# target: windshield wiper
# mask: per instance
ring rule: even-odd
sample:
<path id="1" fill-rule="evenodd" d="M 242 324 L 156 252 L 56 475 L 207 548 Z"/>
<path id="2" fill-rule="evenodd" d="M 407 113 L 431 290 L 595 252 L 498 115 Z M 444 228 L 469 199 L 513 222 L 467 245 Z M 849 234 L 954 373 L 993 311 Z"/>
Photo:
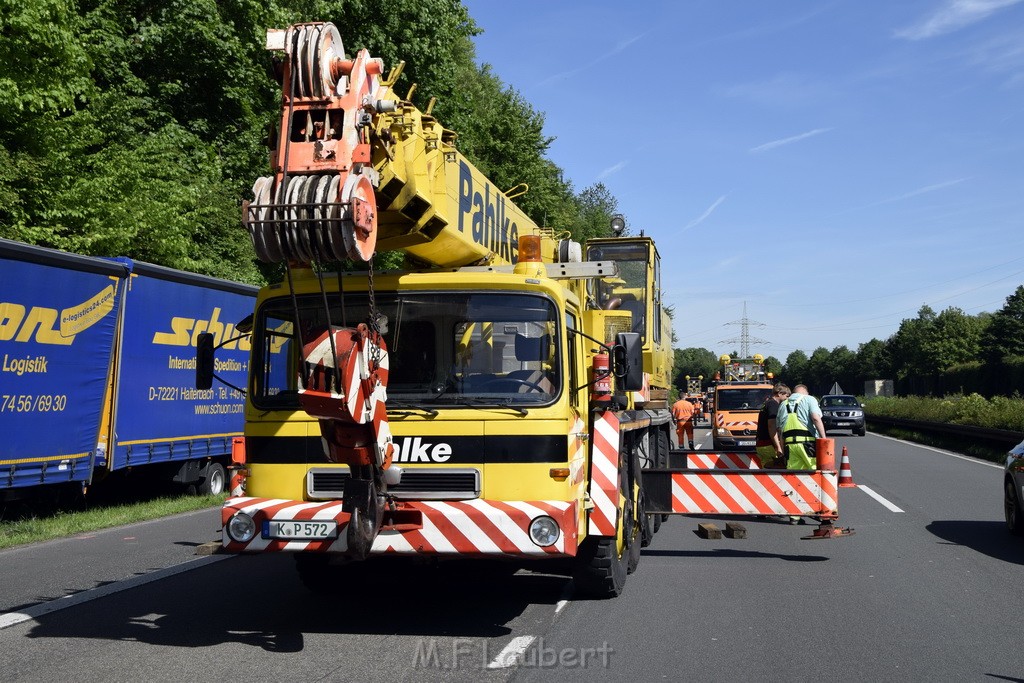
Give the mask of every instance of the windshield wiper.
<path id="1" fill-rule="evenodd" d="M 385 404 L 387 408 L 397 408 L 400 410 L 409 410 L 420 411 L 426 414 L 430 417 L 434 417 L 438 415 L 438 411 L 434 409 L 419 405 L 403 401 L 388 399 Z"/>
<path id="2" fill-rule="evenodd" d="M 514 411 L 523 416 L 529 415 L 526 408 L 512 404 L 511 399 L 507 399 L 503 401 L 496 401 L 484 399 L 478 399 L 470 397 L 463 397 L 453 401 L 451 405 L 481 408 L 491 408 L 508 409 Z"/>

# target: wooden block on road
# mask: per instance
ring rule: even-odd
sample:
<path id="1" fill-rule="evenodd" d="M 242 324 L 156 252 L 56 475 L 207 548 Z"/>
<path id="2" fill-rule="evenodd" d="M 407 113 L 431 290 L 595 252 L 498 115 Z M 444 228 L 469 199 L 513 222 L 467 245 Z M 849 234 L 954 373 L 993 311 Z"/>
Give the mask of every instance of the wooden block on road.
<path id="1" fill-rule="evenodd" d="M 747 538 L 747 530 L 743 524 L 735 522 L 728 522 L 726 525 L 725 536 L 732 539 L 743 539 Z"/>
<path id="2" fill-rule="evenodd" d="M 222 550 L 222 545 L 220 541 L 207 542 L 196 547 L 195 551 L 195 555 L 203 556 L 207 556 L 215 554 L 219 554 Z"/>
<path id="3" fill-rule="evenodd" d="M 722 532 L 714 523 L 702 523 L 698 525 L 697 533 L 701 538 L 710 539 L 722 539 Z"/>

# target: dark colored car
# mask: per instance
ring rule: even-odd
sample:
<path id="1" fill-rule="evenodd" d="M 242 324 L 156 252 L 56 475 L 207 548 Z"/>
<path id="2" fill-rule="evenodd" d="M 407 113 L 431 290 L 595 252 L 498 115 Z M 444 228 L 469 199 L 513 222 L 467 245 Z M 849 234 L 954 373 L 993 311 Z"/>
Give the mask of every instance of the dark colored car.
<path id="1" fill-rule="evenodd" d="M 830 433 L 834 430 L 850 430 L 853 435 L 865 436 L 865 419 L 863 407 L 854 395 L 824 395 L 819 402 L 822 412 L 822 419 L 827 432 Z"/>
<path id="2" fill-rule="evenodd" d="M 1021 502 L 1024 491 L 1024 441 L 1008 452 L 1005 465 L 1004 490 L 1004 503 L 1005 519 L 1008 530 L 1013 534 L 1019 536 L 1024 535 L 1024 509 Z"/>

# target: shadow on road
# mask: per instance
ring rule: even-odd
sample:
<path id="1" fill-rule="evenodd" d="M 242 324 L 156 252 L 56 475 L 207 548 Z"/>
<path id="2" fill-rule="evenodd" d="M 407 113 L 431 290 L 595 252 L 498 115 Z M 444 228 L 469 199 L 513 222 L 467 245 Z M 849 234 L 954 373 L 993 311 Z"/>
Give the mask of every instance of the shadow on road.
<path id="1" fill-rule="evenodd" d="M 1021 539 L 1011 536 L 1003 522 L 979 520 L 937 520 L 927 525 L 926 529 L 934 535 L 951 544 L 964 546 L 999 560 L 1011 563 L 1024 564 L 1024 546 Z"/>
<path id="2" fill-rule="evenodd" d="M 817 562 L 826 561 L 831 558 L 822 556 L 795 554 L 769 553 L 765 552 L 728 549 L 706 550 L 654 550 L 646 549 L 642 551 L 642 556 L 671 557 L 701 557 L 778 559 L 795 562 Z"/>
<path id="3" fill-rule="evenodd" d="M 409 563 L 382 565 L 371 581 L 353 581 L 349 586 L 340 574 L 341 596 L 327 596 L 311 593 L 299 581 L 291 555 L 238 556 L 36 619 L 37 624 L 27 635 L 31 638 L 81 638 L 144 643 L 172 647 L 208 647 L 226 643 L 240 643 L 273 652 L 301 652 L 304 648 L 304 633 L 408 635 L 462 637 L 500 637 L 512 632 L 506 625 L 532 604 L 554 604 L 563 597 L 567 577 L 554 574 L 522 573 L 512 575 L 510 569 L 478 565 L 473 569 L 424 567 Z"/>

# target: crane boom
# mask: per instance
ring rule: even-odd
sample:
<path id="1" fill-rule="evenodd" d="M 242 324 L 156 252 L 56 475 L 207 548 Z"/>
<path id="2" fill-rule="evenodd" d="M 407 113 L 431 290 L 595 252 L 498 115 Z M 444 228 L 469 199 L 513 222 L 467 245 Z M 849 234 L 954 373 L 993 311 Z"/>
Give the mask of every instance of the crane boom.
<path id="1" fill-rule="evenodd" d="M 401 250 L 424 263 L 441 267 L 514 264 L 518 259 L 518 239 L 525 234 L 540 234 L 540 229 L 498 188 L 485 178 L 454 146 L 455 134 L 393 90 L 404 63 L 400 63 L 385 79 L 383 62 L 361 49 L 352 60 L 346 57 L 338 31 L 331 23 L 310 23 L 268 32 L 268 48 L 284 52 L 281 117 L 271 158 L 274 175 L 257 179 L 253 189 L 255 201 L 244 206 L 243 220 L 250 232 L 259 259 L 266 261 L 330 261 L 350 258 L 367 262 L 376 250 Z"/>

